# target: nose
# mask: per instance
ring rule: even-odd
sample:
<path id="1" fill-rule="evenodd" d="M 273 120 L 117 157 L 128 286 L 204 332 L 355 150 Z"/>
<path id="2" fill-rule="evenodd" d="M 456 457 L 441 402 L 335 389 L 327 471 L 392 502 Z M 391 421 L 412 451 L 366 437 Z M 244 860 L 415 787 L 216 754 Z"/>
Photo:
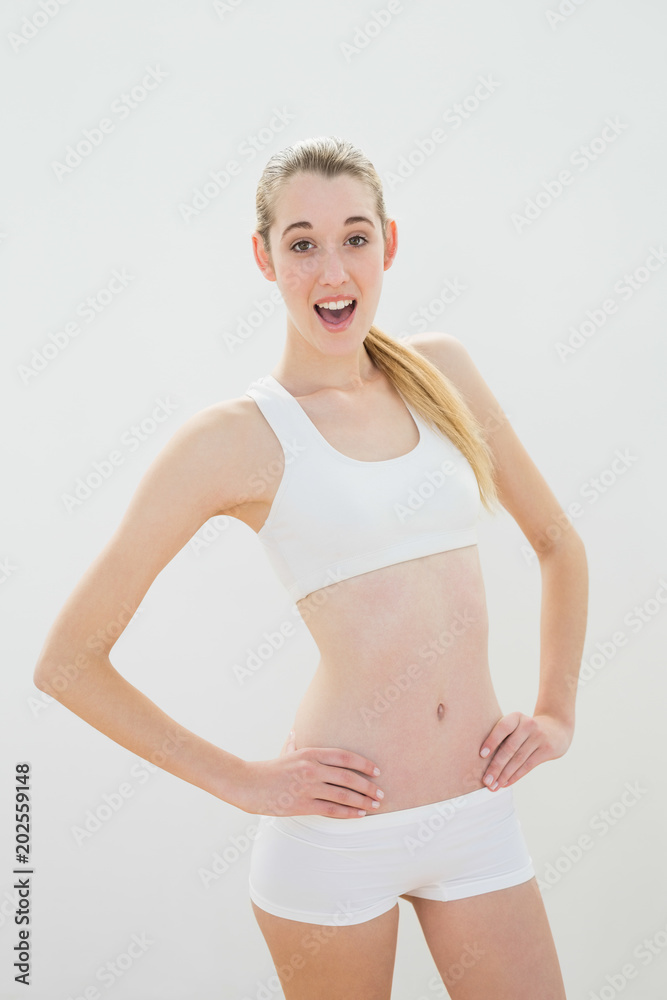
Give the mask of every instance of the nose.
<path id="1" fill-rule="evenodd" d="M 340 254 L 335 250 L 324 253 L 323 257 L 320 264 L 320 277 L 323 284 L 329 284 L 338 287 L 344 284 L 348 279 L 348 274 Z"/>

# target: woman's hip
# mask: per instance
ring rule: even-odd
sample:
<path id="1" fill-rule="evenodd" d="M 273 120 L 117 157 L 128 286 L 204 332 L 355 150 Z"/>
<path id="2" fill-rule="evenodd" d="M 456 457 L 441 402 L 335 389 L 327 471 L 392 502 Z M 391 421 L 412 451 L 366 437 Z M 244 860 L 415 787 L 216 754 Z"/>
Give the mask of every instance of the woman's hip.
<path id="1" fill-rule="evenodd" d="M 253 846 L 249 877 L 251 897 L 259 906 L 278 915 L 316 923 L 355 923 L 378 915 L 395 904 L 398 896 L 406 893 L 440 899 L 459 898 L 526 880 L 534 873 L 515 808 L 511 786 L 492 792 L 485 786 L 459 796 L 404 809 L 347 819 L 321 816 L 262 816 Z"/>

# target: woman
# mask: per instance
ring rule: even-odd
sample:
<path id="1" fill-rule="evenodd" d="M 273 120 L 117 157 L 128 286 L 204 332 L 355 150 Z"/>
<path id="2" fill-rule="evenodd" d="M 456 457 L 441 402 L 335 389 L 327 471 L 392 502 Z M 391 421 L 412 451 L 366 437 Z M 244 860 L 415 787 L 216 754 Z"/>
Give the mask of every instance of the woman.
<path id="1" fill-rule="evenodd" d="M 532 864 L 514 808 L 512 785 L 540 763 L 563 756 L 572 741 L 576 685 L 586 625 L 587 571 L 584 547 L 462 345 L 450 335 L 424 334 L 402 344 L 373 327 L 384 272 L 397 254 L 397 223 L 387 217 L 378 174 L 360 150 L 333 136 L 299 142 L 270 158 L 258 185 L 254 255 L 267 280 L 278 282 L 287 310 L 287 343 L 274 373 L 252 382 L 244 397 L 212 405 L 187 420 L 147 470 L 117 531 L 73 592 L 47 638 L 35 672 L 35 683 L 117 742 L 161 767 L 260 818 L 249 870 L 252 907 L 289 1000 L 390 997 L 400 897 L 412 902 L 436 966 L 453 1000 L 565 997 L 559 963 Z M 116 618 L 123 601 L 135 610 L 155 577 L 205 521 L 218 513 L 236 516 L 255 530 L 322 653 L 317 671 L 296 713 L 293 730 L 276 759 L 244 762 L 180 726 L 116 672 L 107 657 L 119 630 L 94 657 L 86 640 Z M 543 588 L 539 692 L 533 716 L 502 712 L 492 687 L 487 658 L 487 615 L 474 522 L 498 499 L 514 518 L 539 556 Z"/>

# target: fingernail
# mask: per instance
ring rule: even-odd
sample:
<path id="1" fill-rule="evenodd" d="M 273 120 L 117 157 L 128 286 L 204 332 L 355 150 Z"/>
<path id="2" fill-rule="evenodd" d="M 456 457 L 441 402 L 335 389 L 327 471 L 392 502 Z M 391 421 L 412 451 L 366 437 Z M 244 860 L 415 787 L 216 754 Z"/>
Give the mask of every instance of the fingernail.
<path id="1" fill-rule="evenodd" d="M 493 780 L 494 780 L 492 775 L 488 775 L 483 779 L 485 784 L 490 785 L 492 784 Z"/>
<path id="2" fill-rule="evenodd" d="M 483 758 L 487 756 L 490 752 L 489 748 L 485 747 L 481 752 L 480 754 Z"/>

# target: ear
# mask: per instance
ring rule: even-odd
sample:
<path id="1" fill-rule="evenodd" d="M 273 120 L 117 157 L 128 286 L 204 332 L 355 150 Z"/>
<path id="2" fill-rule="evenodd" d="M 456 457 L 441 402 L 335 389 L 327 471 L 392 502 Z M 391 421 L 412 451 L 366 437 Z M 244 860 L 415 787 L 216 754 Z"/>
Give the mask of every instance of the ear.
<path id="1" fill-rule="evenodd" d="M 276 281 L 276 276 L 269 255 L 265 250 L 263 241 L 261 236 L 256 230 L 251 236 L 253 248 L 253 253 L 258 266 L 266 278 L 271 281 Z"/>
<path id="2" fill-rule="evenodd" d="M 397 252 L 398 244 L 398 240 L 397 225 L 395 219 L 391 218 L 387 220 L 386 229 L 386 248 L 384 258 L 384 270 L 389 269 L 392 265 Z"/>

